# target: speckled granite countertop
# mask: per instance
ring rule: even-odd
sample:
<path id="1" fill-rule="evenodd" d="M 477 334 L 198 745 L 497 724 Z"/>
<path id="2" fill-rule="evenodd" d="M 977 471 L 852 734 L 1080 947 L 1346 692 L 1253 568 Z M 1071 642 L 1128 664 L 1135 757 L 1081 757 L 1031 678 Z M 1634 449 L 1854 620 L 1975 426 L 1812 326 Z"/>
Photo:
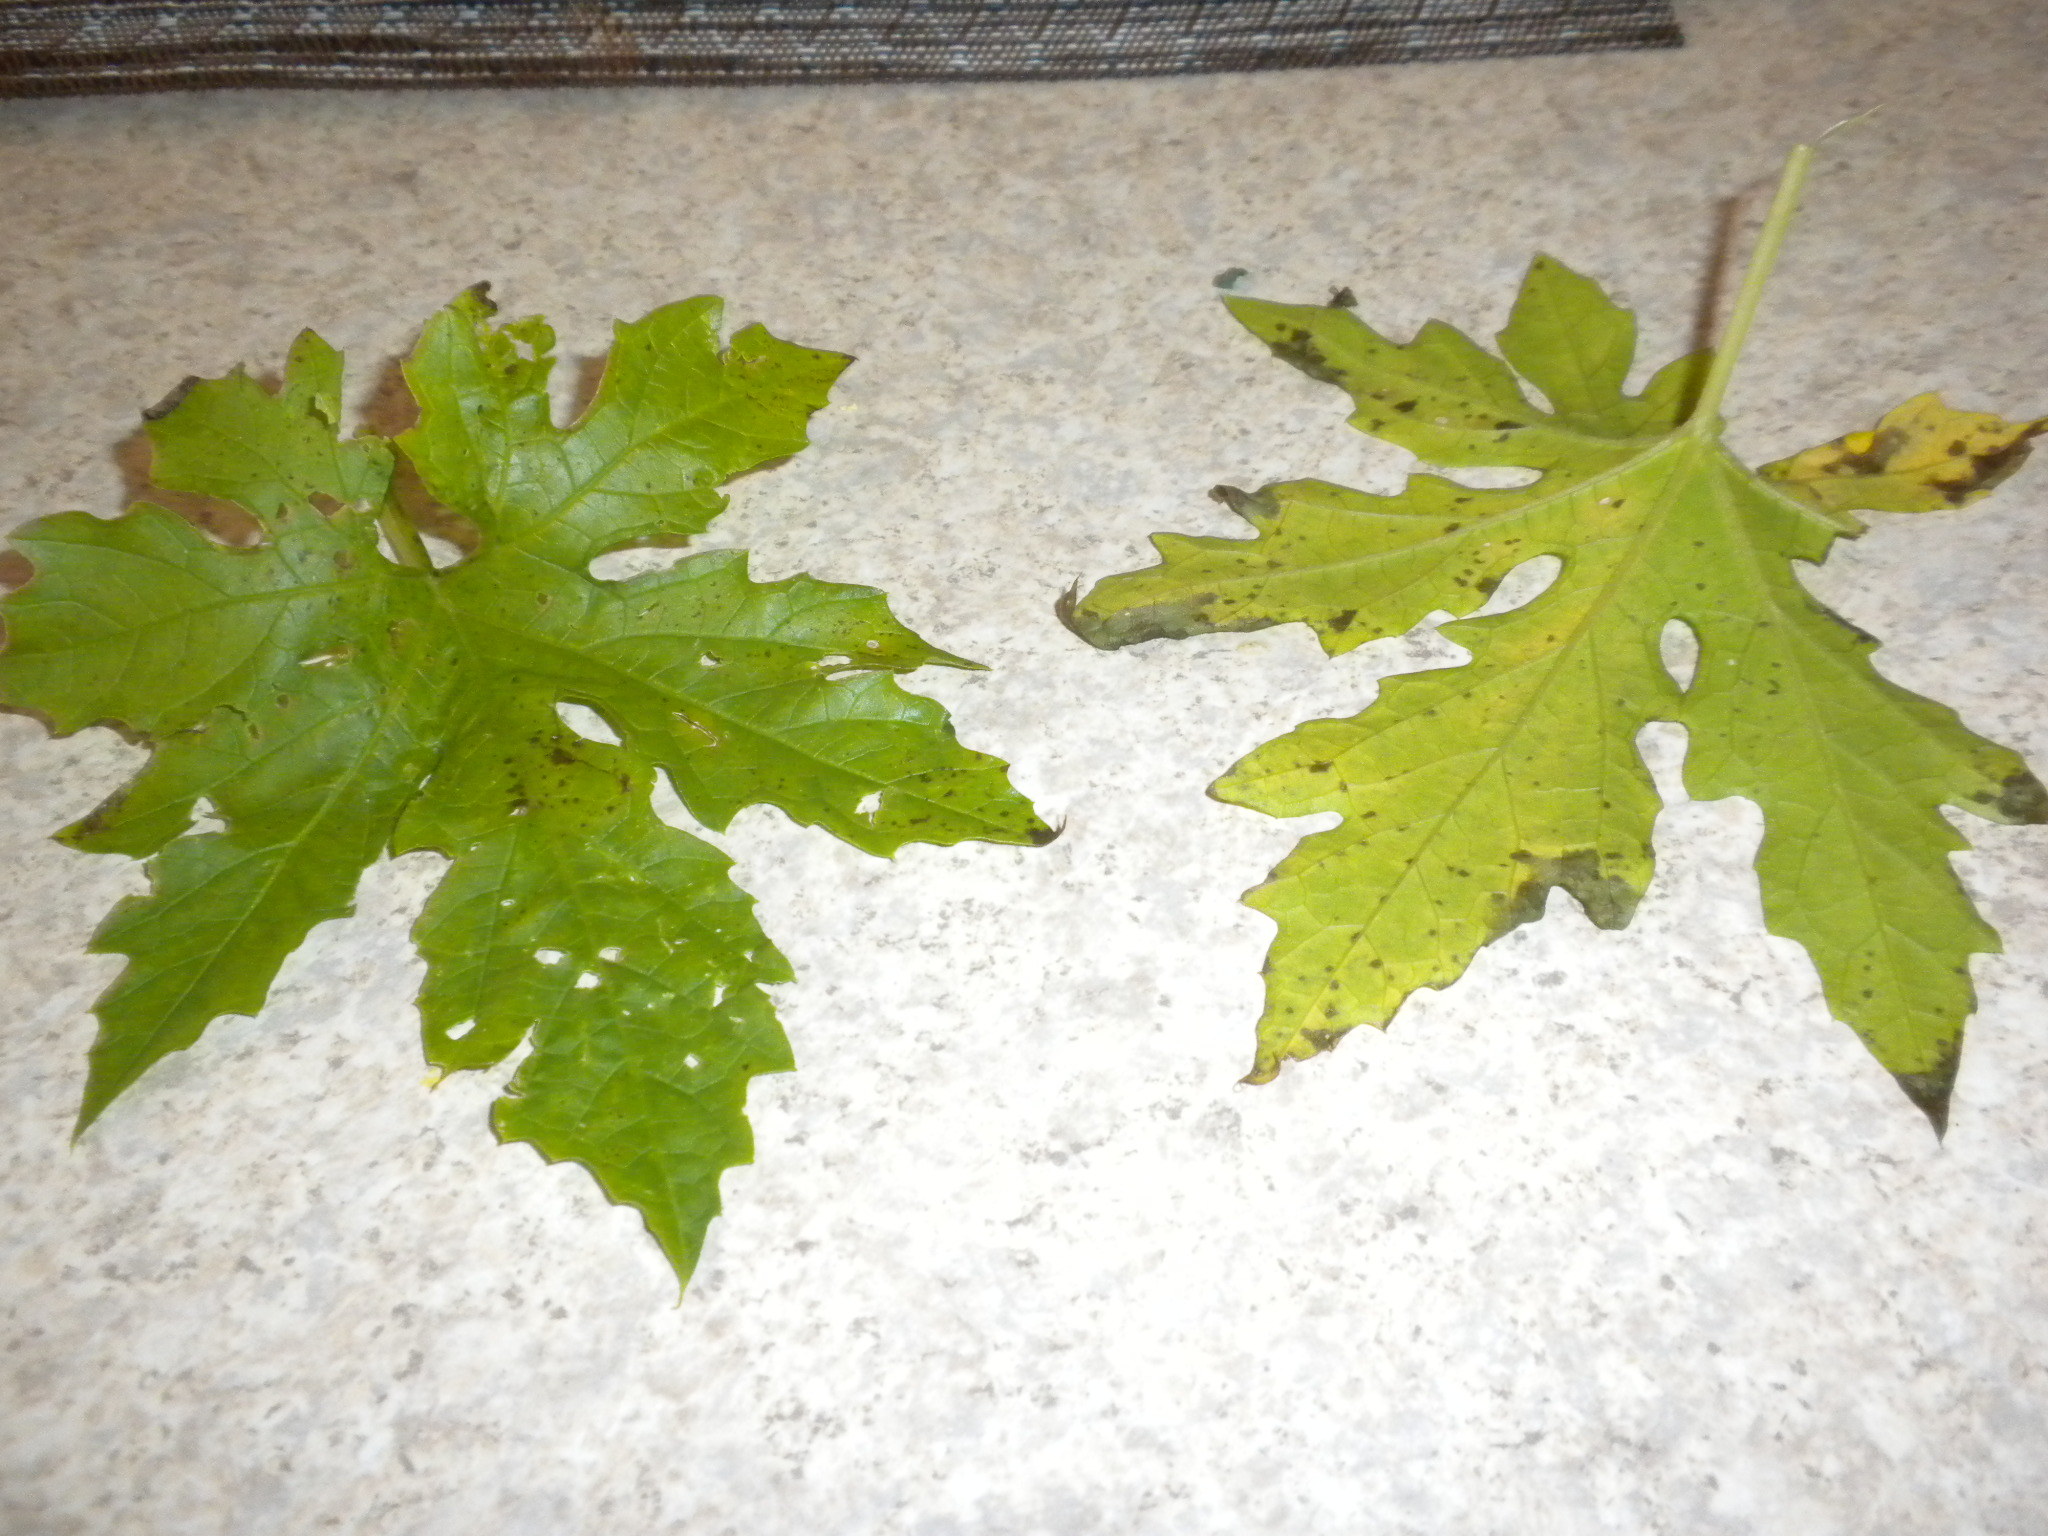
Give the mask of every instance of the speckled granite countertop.
<path id="1" fill-rule="evenodd" d="M 1403 648 L 1325 663 L 1302 629 L 1093 653 L 1052 620 L 1061 587 L 1137 563 L 1151 529 L 1223 530 L 1211 482 L 1385 476 L 1394 460 L 1344 427 L 1337 397 L 1273 362 L 1221 313 L 1209 280 L 1242 265 L 1250 292 L 1308 299 L 1349 283 L 1372 320 L 1402 332 L 1432 313 L 1490 334 L 1532 249 L 1604 277 L 1641 312 L 1648 355 L 1685 344 L 1722 200 L 1766 188 L 1787 143 L 1880 101 L 1885 114 L 1831 144 L 1731 402 L 1735 446 L 1757 460 L 1835 435 L 1923 387 L 2015 411 L 2048 405 L 2046 28 L 2032 2 L 1689 5 L 1686 52 L 1158 82 L 672 93 L 213 96 L 0 105 L 0 520 L 120 505 L 135 413 L 187 373 L 272 364 L 307 323 L 352 353 L 359 397 L 433 306 L 483 277 L 514 312 L 546 312 L 572 358 L 602 351 L 608 319 L 704 290 L 793 339 L 859 354 L 808 455 L 742 485 L 716 542 L 755 547 L 758 569 L 885 584 L 914 626 L 993 671 L 919 678 L 1068 832 L 1050 849 L 917 849 L 884 864 L 757 811 L 722 839 L 802 978 L 781 996 L 803 1071 L 755 1087 L 759 1163 L 727 1178 L 728 1209 L 682 1307 L 653 1244 L 581 1174 L 488 1139 L 485 1080 L 422 1088 L 406 927 L 436 868 L 421 856 L 377 868 L 351 921 L 318 929 L 258 1020 L 229 1020 L 147 1077 L 75 1150 L 66 1144 L 96 995 L 117 966 L 82 945 L 138 870 L 44 841 L 128 774 L 137 755 L 103 730 L 62 741 L 0 716 L 0 1100 L 8 1109 L 0 1199 L 0 1528 L 15 1536 L 218 1533 L 1150 1536 L 1154 1533 L 2028 1533 L 2048 1508 L 2048 836 L 1983 826 L 1961 867 L 2008 942 L 1976 967 L 1982 995 L 1945 1148 L 1824 1008 L 1805 958 L 1759 928 L 1748 805 L 1672 803 L 1660 823 L 1661 874 L 1631 931 L 1599 933 L 1564 899 L 1396 1022 L 1259 1090 L 1241 1088 L 1268 924 L 1236 903 L 1297 834 L 1200 791 L 1247 747 L 1310 715 L 1350 711 Z M 1814 582 L 1887 644 L 1883 666 L 2048 761 L 2048 469 L 2036 465 L 1991 503 L 1934 525 L 1883 521 Z"/>

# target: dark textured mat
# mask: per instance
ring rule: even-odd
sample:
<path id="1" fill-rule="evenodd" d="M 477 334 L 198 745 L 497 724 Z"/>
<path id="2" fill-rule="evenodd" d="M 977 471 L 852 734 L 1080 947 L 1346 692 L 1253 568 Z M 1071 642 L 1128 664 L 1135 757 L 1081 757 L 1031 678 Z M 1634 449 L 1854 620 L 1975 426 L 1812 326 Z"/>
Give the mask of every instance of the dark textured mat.
<path id="1" fill-rule="evenodd" d="M 885 0 L 692 3 L 566 0 L 503 0 L 499 3 L 305 3 L 301 0 L 159 3 L 15 0 L 0 4 L 0 95 L 62 95 L 241 86 L 342 87 L 666 84 L 681 85 L 1116 77 L 1674 47 L 1681 37 L 1667 0 L 1181 0 L 990 0 Z"/>

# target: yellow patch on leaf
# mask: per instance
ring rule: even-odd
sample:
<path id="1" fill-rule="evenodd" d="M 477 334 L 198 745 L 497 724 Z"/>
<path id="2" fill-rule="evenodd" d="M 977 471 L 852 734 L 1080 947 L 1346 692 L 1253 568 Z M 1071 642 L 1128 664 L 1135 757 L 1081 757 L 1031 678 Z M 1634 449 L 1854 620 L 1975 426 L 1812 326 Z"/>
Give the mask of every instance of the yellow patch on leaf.
<path id="1" fill-rule="evenodd" d="M 1823 510 L 1913 512 L 1952 510 L 1977 500 L 2009 476 L 2027 459 L 2031 438 L 2048 430 L 2048 417 L 2014 423 L 1991 413 L 1960 411 L 1946 406 L 1937 393 L 1916 396 L 1888 412 L 1873 430 L 1855 432 L 1760 468 L 1760 475 L 1784 491 Z"/>

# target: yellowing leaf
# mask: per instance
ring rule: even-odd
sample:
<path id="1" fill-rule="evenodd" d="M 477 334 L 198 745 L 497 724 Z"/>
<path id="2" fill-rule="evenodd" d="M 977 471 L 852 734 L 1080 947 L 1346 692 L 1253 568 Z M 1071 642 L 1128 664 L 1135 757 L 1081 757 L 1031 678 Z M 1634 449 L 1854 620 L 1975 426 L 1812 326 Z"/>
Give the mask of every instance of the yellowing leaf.
<path id="1" fill-rule="evenodd" d="M 1228 298 L 1230 311 L 1281 358 L 1350 394 L 1353 424 L 1443 466 L 1518 466 L 1537 478 L 1515 489 L 1473 489 L 1424 471 L 1392 498 L 1306 480 L 1220 493 L 1253 527 L 1251 539 L 1155 536 L 1160 564 L 1105 580 L 1062 606 L 1067 623 L 1096 646 L 1303 621 L 1331 655 L 1411 629 L 1435 610 L 1471 615 L 1511 570 L 1540 555 L 1562 562 L 1553 585 L 1520 609 L 1445 624 L 1442 634 L 1472 651 L 1467 665 L 1391 678 L 1361 714 L 1309 722 L 1252 752 L 1212 787 L 1217 798 L 1283 818 L 1335 811 L 1341 824 L 1310 836 L 1246 900 L 1277 922 L 1251 1082 L 1331 1047 L 1350 1028 L 1385 1024 L 1413 990 L 1454 982 L 1481 946 L 1540 916 L 1551 888 L 1567 890 L 1603 928 L 1626 925 L 1651 877 L 1658 796 L 1634 743 L 1645 723 L 1677 720 L 1691 733 L 1685 780 L 1697 798 L 1744 794 L 1762 807 L 1767 831 L 1756 863 L 1769 928 L 1806 946 L 1830 1005 L 1940 1127 L 1973 994 L 1968 959 L 1998 946 L 1948 864 L 1963 843 L 1941 808 L 2014 823 L 2048 820 L 2048 795 L 2015 754 L 1968 731 L 1950 710 L 1890 683 L 1868 664 L 1875 642 L 1813 600 L 1793 572 L 1863 526 L 1847 510 L 1980 490 L 2040 427 L 1948 413 L 1928 396 L 1894 412 L 1861 453 L 1878 455 L 1867 475 L 1830 448 L 1752 473 L 1721 445 L 1717 410 L 1727 362 L 1681 358 L 1629 396 L 1635 321 L 1589 280 L 1539 256 L 1492 353 L 1438 321 L 1397 344 L 1344 308 Z M 1682 688 L 1659 658 L 1666 624 L 1688 625 L 1700 645 L 1696 676 Z"/>
<path id="2" fill-rule="evenodd" d="M 2017 470 L 2029 455 L 2031 438 L 2048 431 L 2048 417 L 2015 423 L 1992 414 L 1953 410 L 1935 393 L 1916 396 L 1888 412 L 1873 430 L 1855 432 L 1760 468 L 1758 473 L 1781 489 L 1817 507 L 1841 511 L 1860 509 L 1908 513 L 1954 509 L 1981 498 Z"/>
<path id="3" fill-rule="evenodd" d="M 902 627 L 875 589 L 814 581 L 752 582 L 741 552 L 706 552 L 631 581 L 594 580 L 587 562 L 626 544 L 684 541 L 726 505 L 718 485 L 805 446 L 807 421 L 849 359 L 786 344 L 755 325 L 720 347 L 717 300 L 694 299 L 621 326 L 596 400 L 572 427 L 553 423 L 546 391 L 553 337 L 538 318 L 498 325 L 480 289 L 432 320 L 406 368 L 421 418 L 398 442 L 338 435 L 343 359 L 315 335 L 301 336 L 275 394 L 242 374 L 190 384 L 149 422 L 157 485 L 234 502 L 262 531 L 256 546 L 229 549 L 147 503 L 111 520 L 65 512 L 16 533 L 35 577 L 5 602 L 0 698 L 66 731 L 112 722 L 154 749 L 138 779 L 62 836 L 76 848 L 153 858 L 150 894 L 118 905 L 93 942 L 130 960 L 101 1002 L 79 1130 L 166 1053 L 190 1047 L 217 1015 L 258 1013 L 280 965 L 316 922 L 348 914 L 360 873 L 383 853 L 433 848 L 453 862 L 414 931 L 429 968 L 420 1002 L 428 1059 L 445 1071 L 488 1067 L 533 1040 L 494 1116 L 499 1136 L 587 1166 L 613 1200 L 635 1206 L 685 1280 L 717 1208 L 720 1172 L 752 1156 L 744 1103 L 749 1078 L 793 1065 L 763 986 L 791 978 L 717 850 L 654 816 L 649 795 L 660 769 L 701 824 L 722 829 L 742 806 L 765 803 L 880 855 L 914 842 L 1042 843 L 1051 836 L 993 759 L 960 746 L 941 707 L 898 686 L 892 675 L 929 664 L 970 667 Z M 467 559 L 437 570 L 391 492 L 397 454 L 479 537 Z M 561 704 L 597 710 L 622 740 L 590 741 L 563 726 Z M 222 830 L 193 830 L 203 800 Z"/>

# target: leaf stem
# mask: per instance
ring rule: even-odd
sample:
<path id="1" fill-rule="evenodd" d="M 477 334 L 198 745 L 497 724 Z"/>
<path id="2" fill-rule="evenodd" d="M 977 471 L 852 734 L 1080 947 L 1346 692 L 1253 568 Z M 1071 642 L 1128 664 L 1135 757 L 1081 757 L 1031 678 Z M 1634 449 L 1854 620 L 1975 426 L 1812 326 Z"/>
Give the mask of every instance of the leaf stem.
<path id="1" fill-rule="evenodd" d="M 1787 235 L 1815 157 L 1814 145 L 1798 144 L 1789 152 L 1774 198 L 1759 233 L 1733 310 L 1688 423 L 1695 434 L 1712 435 L 1721 430 L 1720 406 L 1760 304 L 1763 290 Z"/>
<path id="2" fill-rule="evenodd" d="M 387 501 L 378 514 L 378 523 L 399 565 L 413 569 L 430 571 L 434 568 L 431 558 L 418 532 L 404 516 L 396 504 Z"/>

